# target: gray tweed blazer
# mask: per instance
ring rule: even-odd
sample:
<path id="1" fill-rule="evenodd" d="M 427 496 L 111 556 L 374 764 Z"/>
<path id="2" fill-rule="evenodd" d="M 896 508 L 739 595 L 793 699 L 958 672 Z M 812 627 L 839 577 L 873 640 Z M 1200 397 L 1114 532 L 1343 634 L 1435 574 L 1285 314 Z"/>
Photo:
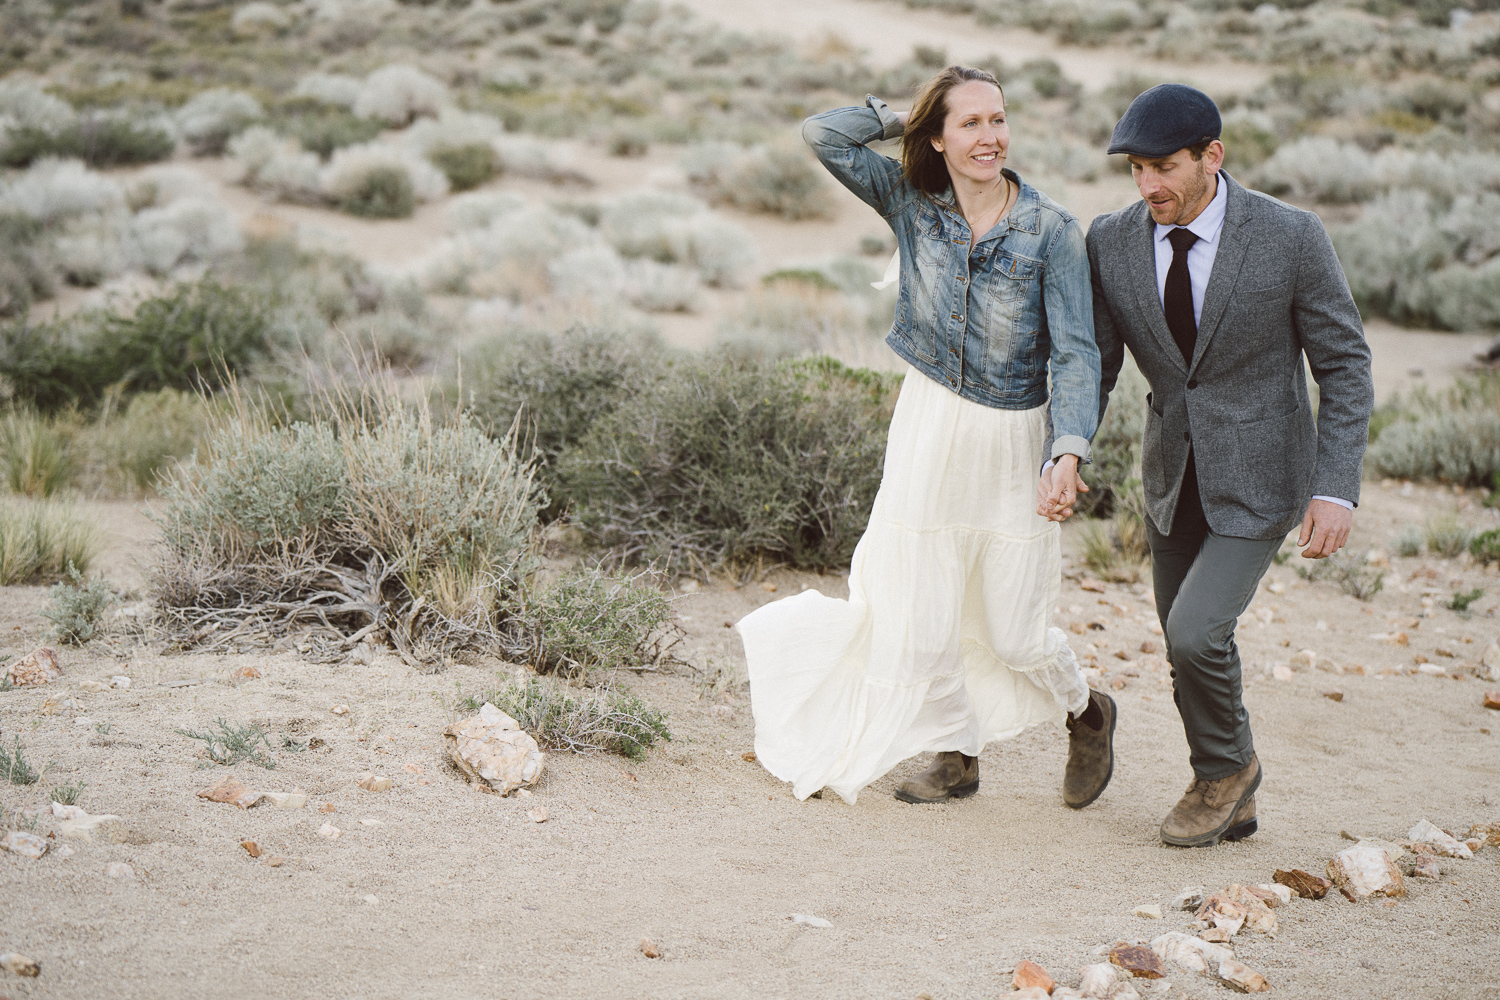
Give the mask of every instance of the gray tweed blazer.
<path id="1" fill-rule="evenodd" d="M 1158 292 L 1153 244 L 1154 225 L 1144 200 L 1095 220 L 1086 238 L 1093 283 L 1095 331 L 1102 361 L 1101 420 L 1128 348 L 1151 386 L 1142 447 L 1142 474 L 1148 513 L 1160 532 L 1170 534 L 1190 447 L 1194 453 L 1205 516 L 1215 534 L 1263 540 L 1285 534 L 1300 523 L 1312 495 L 1332 496 L 1357 503 L 1373 393 L 1370 352 L 1359 315 L 1331 243 L 1317 216 L 1243 187 L 1221 171 L 1228 186 L 1226 216 L 1202 309 L 1193 359 L 1186 364 L 1167 327 Z M 1320 391 L 1315 419 L 1304 374 L 1303 355 Z"/>

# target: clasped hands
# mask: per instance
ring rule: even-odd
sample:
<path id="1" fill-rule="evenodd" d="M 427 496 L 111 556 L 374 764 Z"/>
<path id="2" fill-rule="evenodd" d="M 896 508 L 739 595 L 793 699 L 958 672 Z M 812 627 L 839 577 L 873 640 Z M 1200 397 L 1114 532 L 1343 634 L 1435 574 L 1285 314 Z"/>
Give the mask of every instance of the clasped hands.
<path id="1" fill-rule="evenodd" d="M 1317 559 L 1331 556 L 1346 544 L 1352 524 L 1352 511 L 1342 505 L 1323 500 L 1312 499 L 1304 516 L 1296 545 L 1303 547 L 1302 558 Z M 1078 473 L 1078 457 L 1066 453 L 1057 459 L 1053 465 L 1042 472 L 1037 485 L 1037 513 L 1051 521 L 1060 522 L 1071 516 L 1079 494 L 1089 492 L 1089 488 Z"/>

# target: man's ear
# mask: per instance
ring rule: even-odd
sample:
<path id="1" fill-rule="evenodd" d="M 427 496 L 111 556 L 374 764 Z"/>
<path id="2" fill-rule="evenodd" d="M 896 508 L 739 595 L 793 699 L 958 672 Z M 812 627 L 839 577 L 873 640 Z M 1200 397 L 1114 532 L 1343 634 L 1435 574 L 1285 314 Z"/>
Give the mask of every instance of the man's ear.
<path id="1" fill-rule="evenodd" d="M 1204 153 L 1205 167 L 1208 172 L 1212 173 L 1216 172 L 1221 168 L 1225 158 L 1225 149 L 1221 140 L 1215 139 L 1209 145 Z"/>

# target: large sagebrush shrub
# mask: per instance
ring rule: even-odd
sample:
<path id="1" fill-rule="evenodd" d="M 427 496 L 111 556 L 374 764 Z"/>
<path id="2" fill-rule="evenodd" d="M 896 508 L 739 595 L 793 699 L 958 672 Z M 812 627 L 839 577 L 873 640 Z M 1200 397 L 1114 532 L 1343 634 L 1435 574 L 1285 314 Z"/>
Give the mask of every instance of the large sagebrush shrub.
<path id="1" fill-rule="evenodd" d="M 675 358 L 669 371 L 623 399 L 558 459 L 559 495 L 571 502 L 580 527 L 624 562 L 657 560 L 677 569 L 698 570 L 717 564 L 769 556 L 801 566 L 846 565 L 866 524 L 879 482 L 888 423 L 899 377 L 847 368 L 829 358 L 774 364 L 719 355 Z"/>
<path id="2" fill-rule="evenodd" d="M 233 136 L 264 116 L 264 108 L 255 98 L 241 91 L 225 88 L 216 88 L 198 93 L 175 113 L 175 121 L 182 136 L 198 155 L 220 155 Z"/>
<path id="3" fill-rule="evenodd" d="M 175 148 L 175 140 L 165 129 L 155 123 L 139 122 L 115 115 L 91 115 L 77 120 L 56 131 L 34 126 L 8 127 L 0 139 L 0 165 L 22 168 L 47 157 L 79 159 L 96 168 L 134 165 L 158 161 L 169 157 Z"/>
<path id="4" fill-rule="evenodd" d="M 1378 474 L 1409 479 L 1432 479 L 1468 485 L 1489 486 L 1500 471 L 1500 374 L 1492 372 L 1460 380 L 1439 395 L 1419 392 L 1396 406 L 1398 415 L 1383 427 L 1366 452 L 1366 463 Z"/>
<path id="5" fill-rule="evenodd" d="M 377 69 L 366 78 L 352 106 L 354 113 L 360 117 L 378 119 L 390 125 L 403 126 L 422 115 L 434 115 L 451 102 L 447 88 L 442 82 L 412 66 L 403 64 L 393 64 Z"/>
<path id="6" fill-rule="evenodd" d="M 337 150 L 320 174 L 320 186 L 325 196 L 352 214 L 383 218 L 409 217 L 417 201 L 427 202 L 441 197 L 449 191 L 448 179 L 427 160 L 406 149 L 391 144 L 371 143 Z"/>
<path id="7" fill-rule="evenodd" d="M 723 143 L 714 143 L 689 153 L 683 165 L 690 179 L 713 202 L 730 204 L 747 211 L 776 215 L 792 220 L 823 217 L 831 213 L 832 205 L 829 183 L 825 173 L 805 149 L 788 147 L 757 147 L 746 150 Z"/>

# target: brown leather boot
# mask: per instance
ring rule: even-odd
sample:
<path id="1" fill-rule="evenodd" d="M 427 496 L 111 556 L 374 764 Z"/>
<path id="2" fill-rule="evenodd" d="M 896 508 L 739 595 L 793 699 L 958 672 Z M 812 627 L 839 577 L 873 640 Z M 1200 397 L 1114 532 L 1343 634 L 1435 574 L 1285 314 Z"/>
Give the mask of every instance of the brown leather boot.
<path id="1" fill-rule="evenodd" d="M 1069 734 L 1069 754 L 1065 770 L 1063 792 L 1065 805 L 1080 810 L 1097 799 L 1111 780 L 1114 761 L 1112 739 L 1117 717 L 1116 704 L 1110 696 L 1097 691 L 1090 691 L 1090 707 L 1077 717 L 1070 715 L 1066 724 Z M 1097 730 L 1090 722 L 1099 722 Z"/>
<path id="2" fill-rule="evenodd" d="M 1253 796 L 1260 783 L 1262 774 L 1257 755 L 1252 755 L 1251 761 L 1240 771 L 1223 779 L 1211 780 L 1195 779 L 1161 825 L 1160 836 L 1163 843 L 1174 846 L 1193 847 L 1213 846 L 1223 840 L 1237 840 L 1250 835 L 1257 827 L 1254 815 Z"/>
<path id="3" fill-rule="evenodd" d="M 900 784 L 895 793 L 895 798 L 910 803 L 925 804 L 939 802 L 951 798 L 961 798 L 974 794 L 980 785 L 977 757 L 972 757 L 956 752 L 939 752 L 933 763 L 926 771 Z"/>

